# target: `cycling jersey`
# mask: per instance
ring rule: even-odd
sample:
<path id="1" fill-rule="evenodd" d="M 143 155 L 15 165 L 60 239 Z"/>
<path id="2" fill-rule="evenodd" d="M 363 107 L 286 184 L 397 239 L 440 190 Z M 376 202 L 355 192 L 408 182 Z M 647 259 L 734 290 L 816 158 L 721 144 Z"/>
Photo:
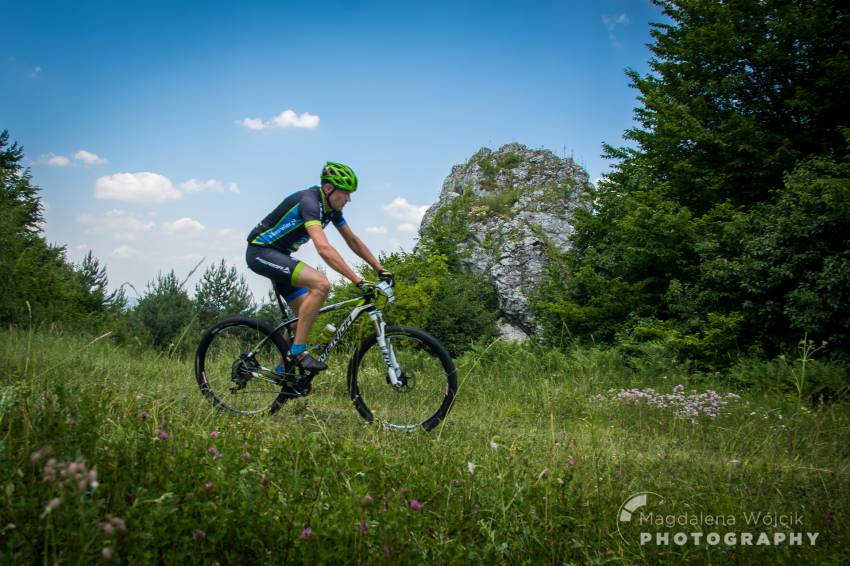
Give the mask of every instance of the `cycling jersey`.
<path id="1" fill-rule="evenodd" d="M 247 239 L 251 245 L 274 248 L 286 254 L 294 253 L 300 246 L 309 241 L 307 226 L 316 225 L 324 227 L 331 221 L 340 230 L 346 223 L 341 212 L 331 210 L 324 193 L 320 187 L 314 186 L 307 189 L 296 192 L 287 197 L 251 231 Z"/>

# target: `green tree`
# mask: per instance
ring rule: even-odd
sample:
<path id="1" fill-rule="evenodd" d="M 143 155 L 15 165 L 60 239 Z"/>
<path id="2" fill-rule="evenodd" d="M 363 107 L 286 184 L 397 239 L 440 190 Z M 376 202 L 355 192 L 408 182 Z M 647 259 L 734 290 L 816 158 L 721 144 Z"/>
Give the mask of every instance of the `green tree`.
<path id="1" fill-rule="evenodd" d="M 153 345 L 160 347 L 175 346 L 180 339 L 188 332 L 194 319 L 194 308 L 193 303 L 172 269 L 166 274 L 158 273 L 154 280 L 147 283 L 145 293 L 132 312 L 132 316 L 139 333 L 149 338 Z"/>
<path id="2" fill-rule="evenodd" d="M 205 327 L 220 318 L 246 314 L 250 314 L 253 310 L 253 297 L 243 275 L 239 274 L 235 267 L 228 267 L 223 259 L 218 264 L 209 266 L 202 275 L 195 288 L 195 308 L 201 325 Z"/>
<path id="3" fill-rule="evenodd" d="M 784 176 L 812 158 L 835 165 L 846 151 L 842 128 L 850 123 L 850 110 L 844 102 L 850 92 L 850 6 L 830 0 L 816 2 L 675 0 L 657 2 L 671 22 L 654 25 L 650 75 L 627 71 L 641 103 L 636 112 L 638 126 L 625 133 L 636 144 L 629 148 L 606 147 L 606 155 L 618 161 L 613 171 L 592 193 L 593 213 L 577 212 L 573 250 L 561 261 L 570 277 L 552 272 L 542 286 L 544 293 L 535 303 L 552 341 L 575 337 L 615 340 L 663 339 L 686 356 L 717 366 L 738 348 L 765 347 L 772 352 L 806 329 L 836 337 L 844 333 L 839 322 L 846 311 L 847 296 L 838 290 L 845 278 L 839 253 L 811 235 L 844 229 L 836 211 L 825 213 L 824 203 L 802 189 L 801 169 L 787 180 Z M 827 292 L 831 300 L 817 303 L 816 294 Z M 841 185 L 833 170 L 829 183 Z"/>
<path id="4" fill-rule="evenodd" d="M 640 93 L 641 106 L 635 110 L 639 126 L 626 131 L 626 137 L 638 143 L 636 150 L 612 150 L 610 156 L 647 161 L 653 186 L 664 183 L 664 193 L 700 216 L 722 201 L 747 206 L 766 200 L 800 159 L 813 155 L 838 156 L 844 149 L 840 127 L 850 125 L 850 53 L 850 9 L 845 1 L 829 0 L 797 2 L 778 0 L 718 2 L 714 0 L 653 0 L 673 22 L 654 24 L 650 75 L 641 76 L 633 70 L 627 71 L 633 85 Z"/>
<path id="5" fill-rule="evenodd" d="M 4 288 L 0 298 L 0 322 L 24 323 L 32 320 L 38 322 L 63 322 L 73 324 L 80 321 L 90 310 L 89 298 L 72 264 L 66 261 L 64 248 L 49 245 L 42 236 L 42 208 L 38 187 L 33 185 L 30 170 L 22 166 L 23 150 L 17 143 L 10 144 L 8 131 L 3 131 L 0 135 L 0 271 L 4 278 Z"/>

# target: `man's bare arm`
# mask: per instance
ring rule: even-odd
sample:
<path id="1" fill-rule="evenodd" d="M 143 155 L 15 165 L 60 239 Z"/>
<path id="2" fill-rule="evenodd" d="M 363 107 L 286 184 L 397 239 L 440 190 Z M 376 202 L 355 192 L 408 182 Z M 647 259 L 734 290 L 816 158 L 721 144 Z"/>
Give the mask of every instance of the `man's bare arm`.
<path id="1" fill-rule="evenodd" d="M 380 272 L 384 268 L 381 264 L 359 237 L 355 235 L 349 226 L 345 224 L 339 230 L 343 238 L 351 250 L 370 265 L 376 272 Z"/>
<path id="2" fill-rule="evenodd" d="M 306 229 L 315 246 L 317 251 L 322 258 L 330 267 L 356 284 L 364 279 L 356 273 L 344 260 L 337 250 L 330 244 L 326 236 L 322 227 L 318 225 L 310 225 Z"/>

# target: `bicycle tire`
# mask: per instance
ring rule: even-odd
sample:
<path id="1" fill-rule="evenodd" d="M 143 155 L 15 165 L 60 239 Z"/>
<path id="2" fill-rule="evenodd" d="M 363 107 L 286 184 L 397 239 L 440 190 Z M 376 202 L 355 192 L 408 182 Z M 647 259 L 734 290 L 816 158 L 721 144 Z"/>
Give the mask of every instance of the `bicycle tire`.
<path id="1" fill-rule="evenodd" d="M 247 317 L 232 317 L 218 322 L 206 331 L 200 342 L 196 353 L 195 366 L 196 379 L 202 392 L 214 406 L 220 409 L 242 414 L 275 413 L 286 399 L 281 393 L 282 387 L 273 371 L 278 358 L 283 358 L 289 347 L 282 336 L 268 323 Z M 265 337 L 269 337 L 251 359 L 241 359 L 244 355 L 251 352 Z"/>
<path id="2" fill-rule="evenodd" d="M 391 386 L 387 372 L 387 366 L 380 348 L 377 344 L 377 334 L 373 333 L 364 339 L 350 359 L 348 369 L 348 383 L 349 393 L 358 413 L 368 422 L 380 421 L 386 428 L 402 430 L 414 430 L 420 428 L 429 431 L 436 427 L 447 415 L 453 404 L 457 390 L 457 373 L 451 356 L 438 340 L 426 332 L 415 328 L 391 326 L 385 328 L 385 336 L 392 345 L 406 383 L 402 389 Z"/>

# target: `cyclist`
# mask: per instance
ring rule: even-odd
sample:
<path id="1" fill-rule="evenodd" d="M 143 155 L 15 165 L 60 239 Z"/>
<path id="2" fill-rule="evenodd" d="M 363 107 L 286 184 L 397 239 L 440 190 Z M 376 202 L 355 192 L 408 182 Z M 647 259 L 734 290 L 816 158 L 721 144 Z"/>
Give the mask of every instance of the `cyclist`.
<path id="1" fill-rule="evenodd" d="M 308 353 L 306 342 L 316 317 L 330 290 L 330 283 L 324 274 L 291 256 L 301 245 L 312 240 L 321 258 L 333 269 L 365 291 L 371 286 L 347 264 L 336 249 L 330 244 L 324 232 L 324 227 L 332 221 L 351 250 L 370 265 L 382 279 L 393 280 L 393 274 L 385 269 L 359 237 L 355 235 L 343 217 L 342 210 L 349 202 L 358 185 L 357 177 L 351 168 L 341 163 L 327 162 L 320 175 L 321 186 L 314 186 L 289 195 L 251 231 L 247 239 L 246 261 L 251 270 L 272 280 L 278 292 L 282 294 L 299 319 L 288 355 L 291 361 L 308 371 L 316 372 L 327 369 L 327 365 L 315 359 Z M 280 365 L 275 371 L 282 372 Z"/>

